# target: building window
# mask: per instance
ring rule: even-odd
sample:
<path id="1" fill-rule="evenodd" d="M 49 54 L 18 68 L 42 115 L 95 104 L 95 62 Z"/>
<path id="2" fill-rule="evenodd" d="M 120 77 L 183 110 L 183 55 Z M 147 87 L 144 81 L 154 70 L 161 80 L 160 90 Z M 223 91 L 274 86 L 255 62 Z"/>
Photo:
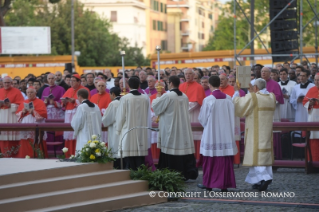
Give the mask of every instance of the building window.
<path id="1" fill-rule="evenodd" d="M 117 22 L 117 11 L 111 11 L 111 20 L 110 18 L 111 22 Z"/>
<path id="2" fill-rule="evenodd" d="M 167 14 L 167 5 L 165 3 L 165 14 Z"/>
<path id="3" fill-rule="evenodd" d="M 162 40 L 161 42 L 161 46 L 162 50 L 167 50 L 167 40 Z"/>
<path id="4" fill-rule="evenodd" d="M 160 3 L 160 12 L 161 12 L 165 11 L 163 9 L 163 3 Z"/>
<path id="5" fill-rule="evenodd" d="M 212 14 L 209 14 L 209 19 L 213 20 L 212 19 Z"/>
<path id="6" fill-rule="evenodd" d="M 202 33 L 202 39 L 206 39 L 204 37 L 204 33 Z"/>
<path id="7" fill-rule="evenodd" d="M 204 28 L 204 22 L 202 22 L 202 28 Z"/>
<path id="8" fill-rule="evenodd" d="M 156 30 L 156 22 L 157 21 L 153 20 L 153 30 Z"/>

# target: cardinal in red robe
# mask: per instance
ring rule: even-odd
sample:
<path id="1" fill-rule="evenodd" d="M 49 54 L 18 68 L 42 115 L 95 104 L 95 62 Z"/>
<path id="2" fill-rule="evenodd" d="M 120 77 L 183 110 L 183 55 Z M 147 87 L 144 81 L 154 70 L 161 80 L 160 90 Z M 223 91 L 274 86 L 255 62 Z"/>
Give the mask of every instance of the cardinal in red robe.
<path id="1" fill-rule="evenodd" d="M 20 104 L 18 109 L 16 113 L 18 117 L 18 122 L 22 123 L 44 123 L 47 116 L 47 111 L 45 103 L 41 100 L 36 97 L 36 91 L 34 87 L 29 87 L 27 90 L 28 99 L 24 101 L 24 104 Z M 26 156 L 35 157 L 40 156 L 38 151 L 36 151 L 36 155 L 34 155 L 34 150 L 40 147 L 43 157 L 47 157 L 46 142 L 43 142 L 43 149 L 35 143 L 35 136 L 34 131 L 20 131 L 20 143 L 19 141 L 20 148 L 18 153 L 18 157 L 25 158 Z"/>
<path id="2" fill-rule="evenodd" d="M 3 78 L 3 83 L 4 87 L 0 89 L 0 123 L 4 124 L 11 123 L 17 123 L 17 118 L 15 113 L 18 109 L 19 105 L 23 103 L 24 99 L 19 89 L 12 87 L 12 79 L 7 76 Z M 1 131 L 0 136 L 0 151 L 4 157 L 17 157 L 17 153 L 19 145 L 19 131 Z"/>
<path id="3" fill-rule="evenodd" d="M 181 84 L 179 87 L 180 91 L 186 94 L 189 100 L 189 107 L 190 121 L 192 122 L 199 123 L 198 118 L 203 100 L 206 96 L 204 89 L 200 84 L 195 81 L 194 80 L 195 72 L 190 68 L 184 71 L 185 75 L 186 82 Z M 199 160 L 200 156 L 199 152 L 200 146 L 200 141 L 202 136 L 202 132 L 197 131 L 193 131 L 193 137 L 195 144 L 195 158 Z"/>

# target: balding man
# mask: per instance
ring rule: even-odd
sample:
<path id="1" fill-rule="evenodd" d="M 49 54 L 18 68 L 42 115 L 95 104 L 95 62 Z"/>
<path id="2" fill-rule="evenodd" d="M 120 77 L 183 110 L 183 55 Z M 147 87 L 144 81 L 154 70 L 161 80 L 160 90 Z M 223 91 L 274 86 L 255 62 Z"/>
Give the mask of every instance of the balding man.
<path id="1" fill-rule="evenodd" d="M 48 119 L 64 119 L 64 112 L 62 109 L 61 99 L 65 92 L 64 88 L 55 84 L 56 79 L 56 75 L 55 75 L 51 73 L 47 75 L 47 79 L 49 87 L 45 88 L 42 94 L 42 98 L 41 98 L 44 102 L 46 106 L 47 110 Z M 47 133 L 47 137 L 46 141 L 49 142 L 53 142 L 58 141 L 63 142 L 63 139 L 62 132 L 53 132 L 53 131 Z M 65 146 L 63 145 L 55 147 L 57 149 L 61 149 Z M 53 150 L 53 146 L 49 146 L 49 150 Z"/>
<path id="2" fill-rule="evenodd" d="M 228 78 L 226 74 L 224 73 L 223 73 L 219 75 L 220 81 L 220 85 L 219 90 L 224 93 L 230 96 L 231 97 L 233 96 L 235 91 L 234 92 L 234 87 L 228 84 Z"/>
<path id="3" fill-rule="evenodd" d="M 15 114 L 20 104 L 23 104 L 24 98 L 21 93 L 19 89 L 12 87 L 12 79 L 6 75 L 3 80 L 4 87 L 0 89 L 0 123 L 4 124 L 11 123 L 17 123 L 17 119 Z M 1 131 L 0 136 L 0 150 L 5 157 L 16 157 L 15 151 L 9 151 L 13 148 L 18 150 L 19 140 L 18 131 Z"/>
<path id="4" fill-rule="evenodd" d="M 27 90 L 28 99 L 23 102 L 25 103 L 20 105 L 16 113 L 18 117 L 18 122 L 23 123 L 44 123 L 47 116 L 47 111 L 46 106 L 43 101 L 36 97 L 36 90 L 30 86 Z M 43 155 L 39 155 L 38 151 L 36 156 L 33 154 L 34 150 L 32 149 L 37 147 L 34 141 L 35 137 L 34 131 L 19 131 L 21 141 L 19 142 L 20 148 L 18 153 L 18 157 L 25 158 L 27 155 L 31 157 L 40 157 L 47 156 L 46 146 L 44 142 L 44 150 Z"/>
<path id="5" fill-rule="evenodd" d="M 147 79 L 147 75 L 145 71 L 141 71 L 139 72 L 140 84 L 140 88 L 144 90 L 145 89 L 148 87 L 148 83 L 146 79 Z"/>
<path id="6" fill-rule="evenodd" d="M 148 86 L 149 87 L 144 90 L 146 94 L 150 96 L 156 94 L 157 92 L 156 87 L 155 85 L 156 81 L 155 77 L 149 75 L 147 78 Z"/>
<path id="7" fill-rule="evenodd" d="M 109 88 L 108 90 L 106 81 L 105 77 L 104 79 L 100 77 L 96 77 L 95 79 L 94 77 L 94 83 L 95 89 L 94 89 L 90 91 L 90 95 L 92 96 L 98 93 L 98 85 L 97 85 L 99 81 L 103 81 L 106 85 L 105 90 L 105 92 L 109 93 Z"/>
<path id="8" fill-rule="evenodd" d="M 107 82 L 107 89 L 110 90 L 113 86 L 114 88 L 114 78 L 113 78 L 111 70 L 107 69 L 105 70 L 105 74 L 107 77 L 106 84 Z"/>
<path id="9" fill-rule="evenodd" d="M 244 97 L 239 97 L 239 91 L 234 94 L 233 100 L 235 107 L 235 114 L 239 117 L 246 117 L 245 132 L 245 149 L 243 162 L 243 166 L 250 166 L 248 174 L 245 181 L 248 183 L 253 184 L 253 189 L 259 189 L 259 191 L 264 191 L 267 189 L 273 178 L 272 165 L 274 161 L 272 135 L 274 113 L 276 106 L 276 98 L 274 94 L 267 91 L 266 86 L 266 81 L 262 79 L 256 79 L 254 86 L 250 86 L 249 93 Z M 239 89 L 235 84 L 235 90 L 238 91 Z"/>
<path id="10" fill-rule="evenodd" d="M 180 91 L 181 91 L 186 94 L 189 100 L 189 109 L 190 121 L 198 123 L 198 117 L 200 112 L 200 108 L 202 104 L 204 98 L 206 97 L 205 92 L 202 86 L 194 80 L 194 78 L 195 72 L 190 68 L 189 68 L 184 71 L 186 82 L 181 84 L 179 87 Z M 195 147 L 197 155 L 197 159 L 199 159 L 199 146 L 202 134 L 202 132 L 194 131 L 193 133 L 193 137 L 195 141 Z"/>

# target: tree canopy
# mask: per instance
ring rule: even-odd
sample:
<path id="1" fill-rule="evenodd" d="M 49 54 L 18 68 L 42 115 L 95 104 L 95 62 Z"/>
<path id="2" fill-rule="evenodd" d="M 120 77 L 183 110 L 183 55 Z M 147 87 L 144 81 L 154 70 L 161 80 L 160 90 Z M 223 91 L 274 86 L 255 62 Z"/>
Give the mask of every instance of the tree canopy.
<path id="1" fill-rule="evenodd" d="M 234 18 L 233 20 L 234 2 L 232 1 L 228 1 L 222 11 L 222 15 L 219 16 L 218 25 L 214 33 L 210 38 L 208 43 L 204 49 L 205 51 L 216 50 L 223 50 L 234 49 Z M 244 15 L 237 4 L 236 7 L 236 18 L 237 16 L 236 25 L 236 48 L 239 49 L 243 48 L 250 40 L 250 26 Z M 258 34 L 263 27 L 269 22 L 269 0 L 255 0 L 255 29 Z M 314 33 L 314 21 L 312 21 L 303 32 L 303 38 L 305 46 L 314 46 L 315 42 Z M 311 9 L 307 1 L 303 1 L 303 26 L 315 16 Z M 250 22 L 250 0 L 237 0 L 245 13 Z M 265 43 L 267 35 L 270 40 L 270 27 L 260 35 L 266 46 L 270 48 L 270 41 Z M 262 43 L 256 38 L 255 44 L 259 48 L 263 48 Z M 313 8 L 315 0 L 309 0 Z M 298 2 L 298 9 L 300 1 L 296 1 Z M 299 14 L 299 8 L 296 13 Z M 250 49 L 250 46 L 246 47 Z M 299 20 L 298 23 L 299 26 Z"/>
<path id="2" fill-rule="evenodd" d="M 74 5 L 74 14 L 75 50 L 81 52 L 81 56 L 78 57 L 78 62 L 80 66 L 121 66 L 120 50 L 124 50 L 126 53 L 125 65 L 129 66 L 142 65 L 149 65 L 149 60 L 144 58 L 141 48 L 130 46 L 129 41 L 125 38 L 121 38 L 116 34 L 112 32 L 112 24 L 106 19 L 99 17 L 96 13 L 84 9 L 84 5 L 75 0 Z M 51 3 L 59 2 L 55 4 L 51 4 L 43 0 L 32 0 L 28 1 L 22 0 L 15 0 L 12 4 L 12 8 L 5 17 L 6 26 L 47 26 L 51 27 L 51 55 L 71 55 L 71 0 L 64 1 L 50 0 Z"/>

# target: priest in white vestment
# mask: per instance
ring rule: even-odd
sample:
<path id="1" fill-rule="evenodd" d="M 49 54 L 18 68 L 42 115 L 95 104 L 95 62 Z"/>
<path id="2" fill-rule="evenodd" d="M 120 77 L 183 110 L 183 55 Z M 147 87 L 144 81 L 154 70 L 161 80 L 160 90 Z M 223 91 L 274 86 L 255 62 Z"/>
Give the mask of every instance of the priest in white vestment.
<path id="1" fill-rule="evenodd" d="M 121 98 L 116 117 L 116 133 L 120 136 L 119 151 L 119 155 L 121 158 L 121 153 L 126 165 L 125 168 L 130 169 L 136 170 L 140 165 L 145 164 L 145 157 L 149 154 L 148 150 L 150 147 L 150 135 L 149 131 L 146 127 L 150 127 L 151 122 L 149 96 L 142 94 L 138 91 L 139 87 L 139 79 L 135 77 L 131 77 L 128 82 L 130 92 Z M 127 131 L 132 130 L 129 132 Z"/>
<path id="2" fill-rule="evenodd" d="M 198 175 L 198 170 L 196 167 L 196 161 L 194 155 L 195 151 L 189 114 L 189 101 L 186 95 L 181 92 L 178 88 L 180 83 L 179 77 L 175 76 L 171 76 L 169 79 L 169 86 L 170 92 L 164 94 L 158 93 L 157 98 L 153 100 L 152 105 L 153 110 L 156 116 L 159 116 L 159 129 L 157 146 L 161 149 L 158 166 L 158 168 L 167 168 L 181 172 L 185 179 L 196 179 Z"/>
<path id="3" fill-rule="evenodd" d="M 301 80 L 301 83 L 294 86 L 292 90 L 290 98 L 290 102 L 295 110 L 296 110 L 295 115 L 295 122 L 307 122 L 308 114 L 308 113 L 307 109 L 303 106 L 302 102 L 307 93 L 309 89 L 315 86 L 314 84 L 309 82 L 308 80 L 310 73 L 309 71 L 302 69 L 299 75 L 299 76 Z"/>
<path id="4" fill-rule="evenodd" d="M 77 91 L 77 98 L 81 104 L 77 108 L 76 112 L 72 119 L 71 124 L 72 128 L 74 129 L 73 138 L 76 139 L 76 151 L 81 151 L 84 146 L 92 137 L 92 135 L 100 135 L 101 137 L 102 129 L 101 131 L 102 125 L 102 119 L 100 110 L 98 106 L 88 100 L 89 92 L 85 89 L 81 89 Z"/>
<path id="5" fill-rule="evenodd" d="M 106 109 L 102 118 L 102 122 L 104 126 L 104 127 L 108 127 L 108 149 L 110 149 L 112 153 L 112 157 L 116 159 L 113 164 L 113 168 L 120 169 L 120 161 L 118 156 L 119 146 L 119 135 L 116 134 L 116 130 L 115 128 L 117 119 L 116 118 L 117 111 L 120 103 L 120 101 L 121 95 L 120 97 L 121 89 L 118 87 L 114 87 L 110 89 L 110 97 L 112 101 L 111 102 Z"/>
<path id="6" fill-rule="evenodd" d="M 280 70 L 280 82 L 278 82 L 281 88 L 283 94 L 284 100 L 284 104 L 280 104 L 280 115 L 282 119 L 287 119 L 291 122 L 294 122 L 295 118 L 295 110 L 292 106 L 289 100 L 292 92 L 292 88 L 296 85 L 296 82 L 288 79 L 288 70 L 285 68 L 284 68 Z"/>
<path id="7" fill-rule="evenodd" d="M 251 167 L 245 181 L 248 183 L 253 184 L 253 189 L 259 189 L 259 191 L 265 191 L 273 180 L 272 166 L 274 159 L 272 132 L 273 130 L 273 118 L 276 105 L 276 98 L 274 94 L 267 91 L 266 86 L 266 81 L 262 79 L 256 79 L 254 85 L 255 86 L 250 86 L 249 93 L 244 97 L 239 97 L 238 87 L 235 84 L 235 89 L 236 91 L 233 97 L 233 101 L 235 106 L 235 115 L 241 117 L 246 117 L 245 130 L 245 149 L 243 162 L 243 166 L 251 166 Z"/>
<path id="8" fill-rule="evenodd" d="M 237 153 L 237 146 L 235 140 L 235 122 L 234 105 L 230 96 L 227 95 L 219 90 L 221 79 L 217 76 L 211 76 L 209 79 L 209 87 L 212 92 L 212 94 L 204 99 L 198 119 L 204 129 L 201 141 L 200 150 L 200 154 L 202 155 L 203 171 L 203 184 L 198 184 L 198 187 L 203 189 L 212 190 L 212 188 L 219 188 L 223 192 L 228 192 L 227 188 L 236 188 L 235 176 L 234 172 L 233 163 L 234 157 Z M 228 129 L 227 133 L 224 129 Z"/>

